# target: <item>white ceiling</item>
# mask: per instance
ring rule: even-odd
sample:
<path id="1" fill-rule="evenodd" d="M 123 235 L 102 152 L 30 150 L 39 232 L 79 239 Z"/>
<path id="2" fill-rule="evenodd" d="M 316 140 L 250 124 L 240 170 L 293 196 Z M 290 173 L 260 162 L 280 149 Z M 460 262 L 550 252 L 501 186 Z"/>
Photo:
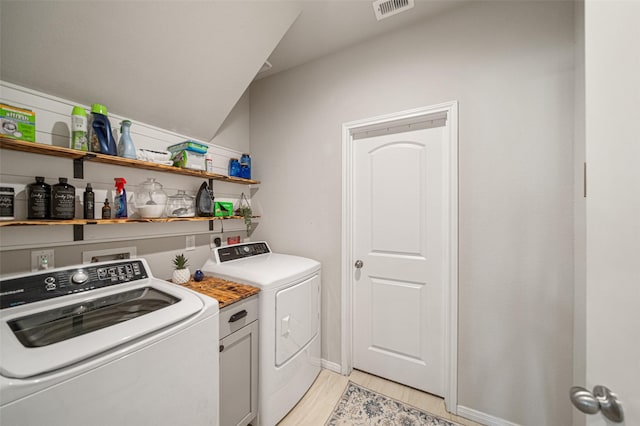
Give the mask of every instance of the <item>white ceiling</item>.
<path id="1" fill-rule="evenodd" d="M 302 12 L 268 59 L 274 68 L 260 74 L 258 78 L 263 78 L 267 76 L 310 61 L 359 43 L 376 36 L 391 32 L 432 17 L 447 10 L 469 2 L 469 0 L 415 0 L 415 8 L 377 22 L 371 0 L 308 0 L 296 2 Z"/>
<path id="2" fill-rule="evenodd" d="M 101 103 L 107 105 L 110 112 L 206 141 L 213 138 L 227 116 L 267 58 L 273 65 L 273 69 L 261 74 L 260 78 L 288 69 L 384 33 L 396 30 L 461 4 L 465 0 L 415 0 L 415 8 L 377 22 L 370 0 L 232 0 L 115 1 L 73 0 L 18 1 L 0 0 L 1 55 L 0 76 L 3 80 L 84 104 Z"/>

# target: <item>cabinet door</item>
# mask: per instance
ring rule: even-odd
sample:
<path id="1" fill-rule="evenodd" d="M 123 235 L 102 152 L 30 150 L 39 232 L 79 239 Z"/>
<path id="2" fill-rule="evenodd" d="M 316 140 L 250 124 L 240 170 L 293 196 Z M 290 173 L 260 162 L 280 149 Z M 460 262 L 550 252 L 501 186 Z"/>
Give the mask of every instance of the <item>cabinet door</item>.
<path id="1" fill-rule="evenodd" d="M 254 419 L 257 413 L 258 350 L 258 321 L 254 321 L 248 325 L 220 340 L 221 347 L 220 358 L 220 412 L 221 426 L 244 426 Z"/>

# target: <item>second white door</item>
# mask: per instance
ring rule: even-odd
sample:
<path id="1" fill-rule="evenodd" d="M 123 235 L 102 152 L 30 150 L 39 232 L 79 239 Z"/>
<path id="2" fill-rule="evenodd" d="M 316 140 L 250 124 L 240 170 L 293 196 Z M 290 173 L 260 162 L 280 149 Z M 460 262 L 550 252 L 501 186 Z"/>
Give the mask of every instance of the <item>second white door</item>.
<path id="1" fill-rule="evenodd" d="M 362 263 L 354 266 L 353 337 L 353 367 L 438 395 L 444 395 L 445 364 L 444 359 L 444 303 L 447 239 L 446 179 L 443 164 L 445 148 L 443 134 L 444 126 L 356 140 L 354 162 L 354 258 Z"/>

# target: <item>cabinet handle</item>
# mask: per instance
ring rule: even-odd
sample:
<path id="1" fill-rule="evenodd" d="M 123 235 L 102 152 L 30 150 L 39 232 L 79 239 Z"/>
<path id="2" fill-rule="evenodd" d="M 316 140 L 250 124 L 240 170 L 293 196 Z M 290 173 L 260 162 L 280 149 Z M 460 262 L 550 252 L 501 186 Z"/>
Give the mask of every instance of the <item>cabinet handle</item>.
<path id="1" fill-rule="evenodd" d="M 221 344 L 220 346 L 219 344 L 219 352 L 223 352 L 225 347 L 223 347 L 225 346 Z"/>
<path id="2" fill-rule="evenodd" d="M 243 310 L 236 313 L 231 316 L 228 322 L 230 323 L 235 322 L 247 316 L 247 311 L 245 310 Z"/>

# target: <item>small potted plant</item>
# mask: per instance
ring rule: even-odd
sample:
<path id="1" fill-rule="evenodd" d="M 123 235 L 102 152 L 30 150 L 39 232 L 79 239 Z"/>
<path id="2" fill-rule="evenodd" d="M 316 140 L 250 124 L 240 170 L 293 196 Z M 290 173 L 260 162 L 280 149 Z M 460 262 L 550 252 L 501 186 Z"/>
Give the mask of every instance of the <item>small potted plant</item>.
<path id="1" fill-rule="evenodd" d="M 190 271 L 188 268 L 188 260 L 183 254 L 179 254 L 174 257 L 173 262 L 175 270 L 173 272 L 172 281 L 177 284 L 182 284 L 187 283 L 190 279 Z"/>
<path id="2" fill-rule="evenodd" d="M 242 193 L 241 196 L 239 208 L 235 212 L 236 216 L 240 216 L 243 217 L 246 227 L 248 236 L 250 233 L 252 221 L 252 209 L 244 193 Z"/>

